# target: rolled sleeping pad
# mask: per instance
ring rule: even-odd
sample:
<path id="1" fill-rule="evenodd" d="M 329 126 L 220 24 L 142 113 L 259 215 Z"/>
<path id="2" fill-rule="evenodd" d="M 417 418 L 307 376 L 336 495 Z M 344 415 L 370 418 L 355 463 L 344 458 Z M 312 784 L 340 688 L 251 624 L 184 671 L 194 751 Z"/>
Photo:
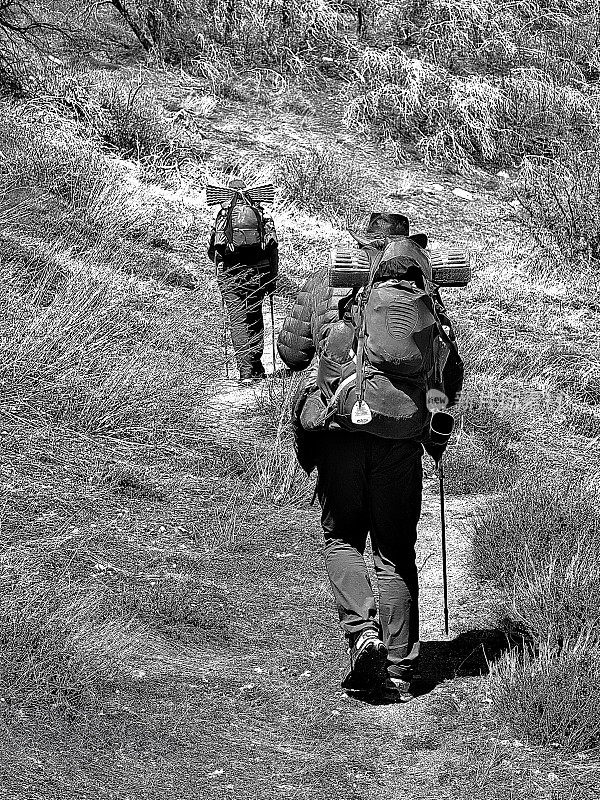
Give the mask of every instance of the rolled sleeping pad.
<path id="1" fill-rule="evenodd" d="M 333 247 L 330 253 L 330 258 L 328 270 L 328 281 L 330 286 L 335 288 L 340 287 L 346 288 L 366 286 L 370 276 L 370 264 L 367 254 L 362 250 L 354 250 L 342 247 Z M 457 248 L 445 248 L 426 253 L 431 263 L 432 281 L 440 287 L 466 287 L 472 278 L 469 253 Z"/>
<path id="2" fill-rule="evenodd" d="M 472 272 L 470 264 L 470 257 L 468 252 L 455 248 L 443 248 L 429 253 L 432 273 L 432 279 L 434 283 L 442 287 L 462 287 L 467 286 L 472 277 Z"/>
<path id="3" fill-rule="evenodd" d="M 232 202 L 237 192 L 236 188 L 219 186 L 208 184 L 206 187 L 206 201 L 208 205 L 213 205 Z M 248 196 L 253 203 L 260 203 L 273 204 L 275 196 L 275 189 L 271 183 L 243 189 L 244 193 Z"/>
<path id="4" fill-rule="evenodd" d="M 330 253 L 330 258 L 328 268 L 328 285 L 335 288 L 346 288 L 366 286 L 369 280 L 370 272 L 370 263 L 367 254 L 361 250 L 352 250 L 345 248 L 333 247 Z"/>

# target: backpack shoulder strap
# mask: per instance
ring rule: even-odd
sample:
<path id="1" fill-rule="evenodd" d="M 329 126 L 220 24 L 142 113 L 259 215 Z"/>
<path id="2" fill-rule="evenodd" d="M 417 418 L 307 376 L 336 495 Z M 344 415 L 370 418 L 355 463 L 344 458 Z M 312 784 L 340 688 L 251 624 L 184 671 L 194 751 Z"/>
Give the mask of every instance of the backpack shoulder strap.
<path id="1" fill-rule="evenodd" d="M 338 305 L 338 309 L 339 319 L 342 320 L 348 316 L 352 306 L 356 301 L 356 296 L 358 291 L 358 287 L 353 287 L 351 291 L 346 295 L 339 300 Z"/>
<path id="2" fill-rule="evenodd" d="M 237 191 L 228 206 L 226 212 L 226 221 L 224 231 L 226 239 L 228 243 L 227 247 L 232 250 L 234 249 L 233 244 L 233 210 L 238 201 L 239 194 Z"/>
<path id="3" fill-rule="evenodd" d="M 425 287 L 424 294 L 427 298 L 430 310 L 434 318 L 438 334 L 444 343 L 454 352 L 456 356 L 459 356 L 458 350 L 455 339 L 452 323 L 448 315 L 438 290 L 430 285 Z M 445 330 L 444 325 L 448 327 L 450 331 L 449 335 Z"/>

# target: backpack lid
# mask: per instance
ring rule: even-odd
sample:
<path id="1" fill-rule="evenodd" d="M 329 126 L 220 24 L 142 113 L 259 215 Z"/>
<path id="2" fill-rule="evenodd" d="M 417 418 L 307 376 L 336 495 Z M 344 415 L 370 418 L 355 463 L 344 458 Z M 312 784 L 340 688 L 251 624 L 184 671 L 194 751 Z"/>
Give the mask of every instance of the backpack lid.
<path id="1" fill-rule="evenodd" d="M 432 277 L 431 263 L 427 252 L 413 239 L 409 237 L 401 237 L 392 239 L 386 241 L 380 261 L 375 270 L 375 279 L 381 279 L 385 277 L 405 277 L 410 280 L 411 273 L 416 273 L 431 281 Z"/>

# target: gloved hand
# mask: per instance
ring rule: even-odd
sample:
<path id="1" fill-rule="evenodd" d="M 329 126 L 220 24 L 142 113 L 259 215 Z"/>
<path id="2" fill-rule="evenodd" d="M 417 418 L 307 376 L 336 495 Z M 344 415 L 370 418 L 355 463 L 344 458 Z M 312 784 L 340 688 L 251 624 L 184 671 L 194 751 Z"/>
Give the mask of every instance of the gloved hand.
<path id="1" fill-rule="evenodd" d="M 438 411 L 432 415 L 430 421 L 429 432 L 425 442 L 423 444 L 425 450 L 434 460 L 438 468 L 449 441 L 454 425 L 454 418 L 448 413 L 444 411 Z"/>
<path id="2" fill-rule="evenodd" d="M 447 447 L 447 443 L 443 444 L 440 444 L 429 441 L 423 443 L 423 446 L 428 455 L 429 455 L 433 458 L 436 468 L 438 467 L 440 463 L 445 451 Z"/>
<path id="3" fill-rule="evenodd" d="M 276 291 L 279 266 L 279 257 L 277 244 L 271 247 L 269 255 L 269 270 L 268 289 L 267 289 L 269 296 L 273 297 Z"/>

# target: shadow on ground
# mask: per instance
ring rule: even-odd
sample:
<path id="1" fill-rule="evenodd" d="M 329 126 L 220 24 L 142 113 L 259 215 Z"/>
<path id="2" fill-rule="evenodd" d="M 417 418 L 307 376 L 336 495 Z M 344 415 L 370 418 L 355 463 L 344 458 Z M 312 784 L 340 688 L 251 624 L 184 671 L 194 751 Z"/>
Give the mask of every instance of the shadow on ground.
<path id="1" fill-rule="evenodd" d="M 461 677 L 471 677 L 489 674 L 491 666 L 501 655 L 516 644 L 503 629 L 468 630 L 451 640 L 421 642 L 420 673 L 411 683 L 411 695 L 419 697 L 430 693 L 439 683 Z M 392 698 L 385 696 L 369 696 L 352 693 L 354 699 L 373 705 L 386 705 L 398 702 Z"/>
<path id="2" fill-rule="evenodd" d="M 506 651 L 514 645 L 508 637 L 506 631 L 499 629 L 468 630 L 451 640 L 421 642 L 420 675 L 413 681 L 415 695 L 419 696 L 429 692 L 443 681 L 459 677 L 479 676 L 488 674 L 491 665 Z"/>

